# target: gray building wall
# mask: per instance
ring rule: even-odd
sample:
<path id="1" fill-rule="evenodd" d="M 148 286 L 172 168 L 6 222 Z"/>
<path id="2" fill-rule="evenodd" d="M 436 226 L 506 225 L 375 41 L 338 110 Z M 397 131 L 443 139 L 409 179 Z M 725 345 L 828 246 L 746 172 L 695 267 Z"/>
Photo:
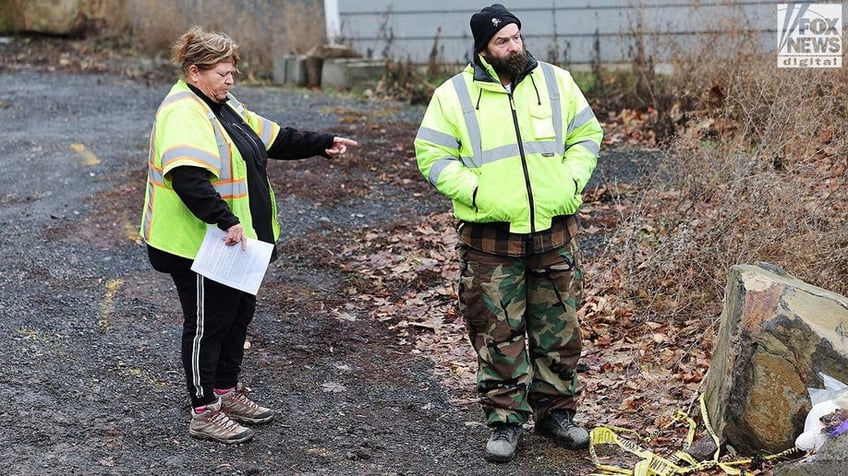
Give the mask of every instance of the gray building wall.
<path id="1" fill-rule="evenodd" d="M 631 61 L 638 46 L 657 63 L 669 60 L 674 52 L 684 52 L 695 40 L 713 35 L 747 35 L 762 52 L 776 51 L 776 2 L 761 0 L 725 1 L 721 0 L 585 0 L 579 1 L 524 0 L 501 2 L 521 20 L 527 47 L 537 58 L 573 65 L 588 64 L 597 59 L 605 64 L 624 63 Z M 350 44 L 364 56 L 425 63 L 435 46 L 443 63 L 464 63 L 468 61 L 471 38 L 469 23 L 470 16 L 493 1 L 445 0 L 414 1 L 410 0 L 335 0 L 338 10 L 338 42 Z"/>

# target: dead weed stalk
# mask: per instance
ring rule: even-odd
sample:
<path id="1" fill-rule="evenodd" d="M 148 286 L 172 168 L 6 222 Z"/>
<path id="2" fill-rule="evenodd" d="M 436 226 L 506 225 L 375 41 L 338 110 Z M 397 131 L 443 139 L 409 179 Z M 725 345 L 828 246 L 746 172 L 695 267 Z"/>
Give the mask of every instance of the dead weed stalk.
<path id="1" fill-rule="evenodd" d="M 847 70 L 777 69 L 774 56 L 750 54 L 743 45 L 749 39 L 739 37 L 735 47 L 716 49 L 710 41 L 693 54 L 678 59 L 668 85 L 675 98 L 678 114 L 674 136 L 669 140 L 652 186 L 640 191 L 632 214 L 622 222 L 609 256 L 600 261 L 615 262 L 623 284 L 622 298 L 641 313 L 643 319 L 670 318 L 682 309 L 710 317 L 720 314 L 727 270 L 731 265 L 768 262 L 809 283 L 843 294 L 848 294 L 848 188 L 848 124 L 845 120 L 848 97 L 848 74 Z"/>

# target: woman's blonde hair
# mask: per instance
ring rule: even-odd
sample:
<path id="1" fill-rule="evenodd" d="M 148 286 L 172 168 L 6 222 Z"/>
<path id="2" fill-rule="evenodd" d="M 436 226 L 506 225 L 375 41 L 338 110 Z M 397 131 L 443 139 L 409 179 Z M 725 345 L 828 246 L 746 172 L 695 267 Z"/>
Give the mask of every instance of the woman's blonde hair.
<path id="1" fill-rule="evenodd" d="M 172 48 L 172 58 L 175 63 L 180 66 L 181 75 L 185 78 L 191 65 L 195 65 L 202 70 L 212 69 L 221 62 L 232 62 L 234 66 L 238 66 L 239 56 L 237 51 L 238 45 L 227 35 L 223 33 L 204 32 L 199 26 L 193 26 L 176 41 Z"/>

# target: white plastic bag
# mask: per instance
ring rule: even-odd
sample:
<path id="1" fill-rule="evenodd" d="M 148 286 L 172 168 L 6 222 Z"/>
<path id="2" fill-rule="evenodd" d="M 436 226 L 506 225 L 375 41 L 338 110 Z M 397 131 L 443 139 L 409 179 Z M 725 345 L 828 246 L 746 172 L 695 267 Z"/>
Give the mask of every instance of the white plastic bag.
<path id="1" fill-rule="evenodd" d="M 848 385 L 841 382 L 823 373 L 819 373 L 824 382 L 825 389 L 807 388 L 813 405 L 805 420 L 804 432 L 796 438 L 795 446 L 806 451 L 817 450 L 824 444 L 829 436 L 821 431 L 825 426 L 820 418 L 831 413 L 838 409 L 848 409 Z"/>
<path id="2" fill-rule="evenodd" d="M 832 377 L 822 373 L 818 374 L 823 380 L 825 388 L 823 389 L 808 388 L 808 392 L 810 396 L 813 407 L 818 403 L 828 400 L 833 400 L 835 399 L 848 388 L 848 385 L 847 385 Z"/>

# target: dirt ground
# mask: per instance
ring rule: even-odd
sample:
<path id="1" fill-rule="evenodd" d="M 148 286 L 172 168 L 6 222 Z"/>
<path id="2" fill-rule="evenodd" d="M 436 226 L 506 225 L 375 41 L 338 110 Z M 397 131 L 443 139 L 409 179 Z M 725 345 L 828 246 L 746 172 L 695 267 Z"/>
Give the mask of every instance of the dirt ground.
<path id="1" fill-rule="evenodd" d="M 258 401 L 279 411 L 276 421 L 258 428 L 254 441 L 232 447 L 193 439 L 187 433 L 189 414 L 179 357 L 180 315 L 175 289 L 167 276 L 151 270 L 136 233 L 143 197 L 148 133 L 156 107 L 170 85 L 169 74 L 156 69 L 115 68 L 108 57 L 79 55 L 80 49 L 36 55 L 31 43 L 0 42 L 0 165 L 0 256 L 3 266 L 0 296 L 0 455 L 6 474 L 153 474 L 170 475 L 203 474 L 536 475 L 592 473 L 588 452 L 563 450 L 529 431 L 514 462 L 494 466 L 481 458 L 489 431 L 481 424 L 482 412 L 469 398 L 472 389 L 444 387 L 433 371 L 433 362 L 395 334 L 390 322 L 368 319 L 369 310 L 351 305 L 348 295 L 369 284 L 346 270 L 338 251 L 360 234 L 419 224 L 431 213 L 448 208 L 448 202 L 430 189 L 415 167 L 412 143 L 422 107 L 274 87 L 237 86 L 234 93 L 254 110 L 285 125 L 349 135 L 363 144 L 344 159 L 330 162 L 318 158 L 271 165 L 270 173 L 278 198 L 284 231 L 278 247 L 283 257 L 271 267 L 258 296 L 258 310 L 248 338 L 244 378 Z"/>

